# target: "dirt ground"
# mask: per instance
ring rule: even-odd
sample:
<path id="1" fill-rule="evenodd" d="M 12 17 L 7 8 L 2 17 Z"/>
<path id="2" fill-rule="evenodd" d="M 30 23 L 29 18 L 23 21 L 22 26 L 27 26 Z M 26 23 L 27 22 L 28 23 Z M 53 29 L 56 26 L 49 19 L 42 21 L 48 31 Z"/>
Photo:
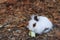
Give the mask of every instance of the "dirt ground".
<path id="1" fill-rule="evenodd" d="M 60 0 L 0 0 L 0 40 L 60 40 Z M 28 21 L 32 18 L 29 17 L 34 14 L 37 15 L 43 15 L 47 17 L 52 21 L 54 26 L 53 30 L 52 30 L 48 33 L 40 35 L 36 34 L 36 36 L 37 37 L 33 38 L 28 35 L 29 31 L 26 26 L 28 25 Z"/>

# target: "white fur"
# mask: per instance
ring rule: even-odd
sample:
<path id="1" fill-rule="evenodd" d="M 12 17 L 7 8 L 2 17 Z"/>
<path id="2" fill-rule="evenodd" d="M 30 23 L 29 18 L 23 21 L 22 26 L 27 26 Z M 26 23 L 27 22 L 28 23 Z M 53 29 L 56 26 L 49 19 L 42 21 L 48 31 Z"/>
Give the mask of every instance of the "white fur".
<path id="1" fill-rule="evenodd" d="M 39 21 L 34 20 L 34 16 L 36 15 L 32 15 L 31 18 L 31 20 L 30 20 L 28 25 L 27 28 L 32 31 L 39 34 L 46 33 L 50 31 L 52 29 L 53 25 L 52 23 L 47 17 L 43 16 L 37 16 L 37 17 Z M 33 25 L 35 22 L 36 24 L 36 26 L 34 28 Z M 48 30 L 44 31 L 45 28 L 50 28 Z"/>

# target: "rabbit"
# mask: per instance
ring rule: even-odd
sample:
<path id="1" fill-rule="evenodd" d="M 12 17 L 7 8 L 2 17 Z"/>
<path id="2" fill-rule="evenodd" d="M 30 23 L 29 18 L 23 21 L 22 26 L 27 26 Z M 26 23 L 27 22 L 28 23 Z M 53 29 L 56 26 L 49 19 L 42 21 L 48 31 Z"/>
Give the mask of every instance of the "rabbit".
<path id="1" fill-rule="evenodd" d="M 53 23 L 46 17 L 44 16 L 32 15 L 31 17 L 31 21 L 30 19 L 28 23 L 29 23 L 27 26 L 28 29 L 38 34 L 46 33 L 50 31 L 53 27 Z"/>

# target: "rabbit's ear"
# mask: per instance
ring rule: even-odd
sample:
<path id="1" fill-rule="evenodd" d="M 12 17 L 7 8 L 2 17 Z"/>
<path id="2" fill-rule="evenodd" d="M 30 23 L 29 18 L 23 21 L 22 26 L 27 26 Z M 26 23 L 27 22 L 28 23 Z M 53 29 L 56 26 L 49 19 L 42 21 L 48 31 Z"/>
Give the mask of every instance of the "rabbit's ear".
<path id="1" fill-rule="evenodd" d="M 36 21 L 39 21 L 38 16 L 39 15 L 32 15 L 31 18 L 32 19 Z"/>
<path id="2" fill-rule="evenodd" d="M 36 17 L 38 16 L 34 16 L 34 20 L 37 21 L 38 21 L 40 20 Z"/>
<path id="3" fill-rule="evenodd" d="M 34 18 L 35 15 L 32 15 L 31 18 L 31 19 L 35 19 Z"/>

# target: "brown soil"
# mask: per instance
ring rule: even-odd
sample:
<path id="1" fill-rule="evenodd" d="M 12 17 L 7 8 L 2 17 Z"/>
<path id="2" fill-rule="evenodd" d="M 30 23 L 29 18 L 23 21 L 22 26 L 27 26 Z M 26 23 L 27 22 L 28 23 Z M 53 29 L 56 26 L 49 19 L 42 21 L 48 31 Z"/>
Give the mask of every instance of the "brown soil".
<path id="1" fill-rule="evenodd" d="M 60 40 L 60 0 L 2 0 L 4 1 L 0 0 L 0 40 Z M 52 30 L 48 33 L 40 35 L 36 34 L 38 35 L 34 38 L 30 37 L 28 34 L 29 30 L 25 27 L 28 25 L 28 21 L 30 20 L 30 16 L 34 14 L 37 15 L 43 15 L 47 17 L 52 21 L 54 26 L 53 30 Z M 4 27 L 1 27 L 2 26 Z"/>

